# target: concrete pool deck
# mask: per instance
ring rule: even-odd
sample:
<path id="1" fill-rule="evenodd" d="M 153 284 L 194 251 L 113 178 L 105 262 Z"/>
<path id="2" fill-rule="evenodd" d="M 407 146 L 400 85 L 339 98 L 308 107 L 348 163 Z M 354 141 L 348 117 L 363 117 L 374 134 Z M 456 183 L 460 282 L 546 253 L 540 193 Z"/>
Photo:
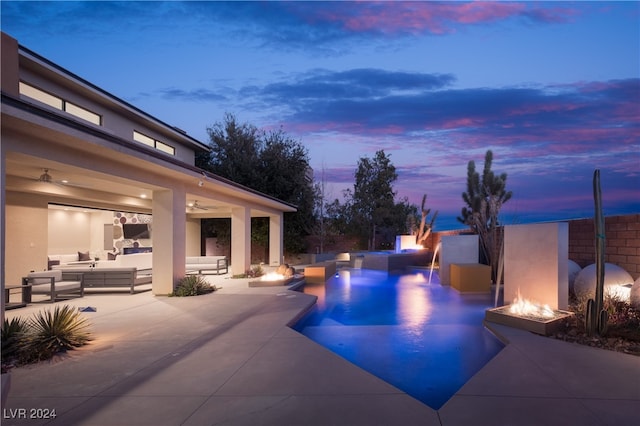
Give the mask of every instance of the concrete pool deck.
<path id="1" fill-rule="evenodd" d="M 2 417 L 2 425 L 285 425 L 440 425 L 444 426 L 555 425 L 631 425 L 640 423 L 640 357 L 550 339 L 496 324 L 494 331 L 510 343 L 455 394 L 438 412 L 290 329 L 287 325 L 315 302 L 312 296 L 276 287 L 248 287 L 248 280 L 230 279 L 226 276 L 209 276 L 211 282 L 223 288 L 209 295 L 184 298 L 155 297 L 149 292 L 132 295 L 123 293 L 90 294 L 82 298 L 56 304 L 97 307 L 97 312 L 82 314 L 90 318 L 96 341 L 55 360 L 12 370 L 11 391 Z M 26 316 L 53 305 L 37 304 L 6 312 L 6 317 Z M 56 419 L 26 419 L 18 417 L 47 414 L 39 409 L 56 409 Z"/>

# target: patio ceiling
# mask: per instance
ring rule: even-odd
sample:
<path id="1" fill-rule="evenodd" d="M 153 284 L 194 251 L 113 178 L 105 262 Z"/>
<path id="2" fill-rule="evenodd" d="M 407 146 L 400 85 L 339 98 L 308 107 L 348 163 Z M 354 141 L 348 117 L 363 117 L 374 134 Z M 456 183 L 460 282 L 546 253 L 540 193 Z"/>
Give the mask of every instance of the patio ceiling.
<path id="1" fill-rule="evenodd" d="M 15 152 L 8 152 L 6 158 L 6 190 L 26 193 L 46 195 L 54 203 L 66 205 L 105 209 L 132 211 L 143 213 L 151 213 L 153 190 L 162 190 L 162 187 L 99 172 L 46 159 Z M 229 217 L 232 209 L 236 204 L 204 195 L 204 190 L 197 193 L 187 193 L 187 204 L 185 210 L 188 216 L 200 218 Z M 39 177 L 47 170 L 52 179 L 51 183 L 40 182 Z M 252 214 L 261 215 L 260 209 L 253 209 Z"/>

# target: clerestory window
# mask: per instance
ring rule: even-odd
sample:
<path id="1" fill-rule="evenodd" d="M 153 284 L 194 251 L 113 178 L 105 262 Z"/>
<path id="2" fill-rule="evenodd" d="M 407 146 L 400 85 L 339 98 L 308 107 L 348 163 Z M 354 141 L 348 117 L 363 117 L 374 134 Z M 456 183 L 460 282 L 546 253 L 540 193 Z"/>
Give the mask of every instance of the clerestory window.
<path id="1" fill-rule="evenodd" d="M 150 137 L 144 134 L 134 130 L 133 133 L 133 139 L 138 142 L 146 145 L 168 154 L 171 155 L 175 155 L 175 148 L 165 143 Z"/>
<path id="2" fill-rule="evenodd" d="M 66 112 L 74 116 L 82 119 L 96 125 L 101 126 L 102 124 L 102 116 L 76 104 L 68 101 L 24 82 L 19 82 L 19 90 L 20 94 L 55 108 Z"/>

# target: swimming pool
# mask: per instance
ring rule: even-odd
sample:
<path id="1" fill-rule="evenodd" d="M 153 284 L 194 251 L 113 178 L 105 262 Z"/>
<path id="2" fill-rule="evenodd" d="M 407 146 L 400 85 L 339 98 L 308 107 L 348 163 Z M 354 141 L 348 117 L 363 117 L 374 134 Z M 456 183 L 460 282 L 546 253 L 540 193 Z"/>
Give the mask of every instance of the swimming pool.
<path id="1" fill-rule="evenodd" d="M 482 325 L 485 309 L 493 307 L 491 295 L 462 295 L 447 286 L 441 286 L 435 271 L 429 285 L 429 272 L 397 275 L 371 270 L 343 269 L 323 285 L 306 285 L 302 291 L 318 296 L 316 307 L 292 327 L 297 331 L 433 408 L 438 409 L 469 379 L 503 348 L 502 343 Z"/>

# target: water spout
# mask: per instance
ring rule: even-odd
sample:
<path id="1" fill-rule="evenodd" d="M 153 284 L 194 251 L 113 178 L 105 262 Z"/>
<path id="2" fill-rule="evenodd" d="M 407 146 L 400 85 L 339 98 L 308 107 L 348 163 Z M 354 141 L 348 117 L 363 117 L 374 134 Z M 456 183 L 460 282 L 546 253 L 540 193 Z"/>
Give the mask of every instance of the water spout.
<path id="1" fill-rule="evenodd" d="M 431 284 L 431 280 L 435 262 L 436 257 L 438 253 L 439 249 L 441 245 L 441 242 L 439 242 L 436 246 L 432 259 L 428 281 L 428 284 Z"/>

